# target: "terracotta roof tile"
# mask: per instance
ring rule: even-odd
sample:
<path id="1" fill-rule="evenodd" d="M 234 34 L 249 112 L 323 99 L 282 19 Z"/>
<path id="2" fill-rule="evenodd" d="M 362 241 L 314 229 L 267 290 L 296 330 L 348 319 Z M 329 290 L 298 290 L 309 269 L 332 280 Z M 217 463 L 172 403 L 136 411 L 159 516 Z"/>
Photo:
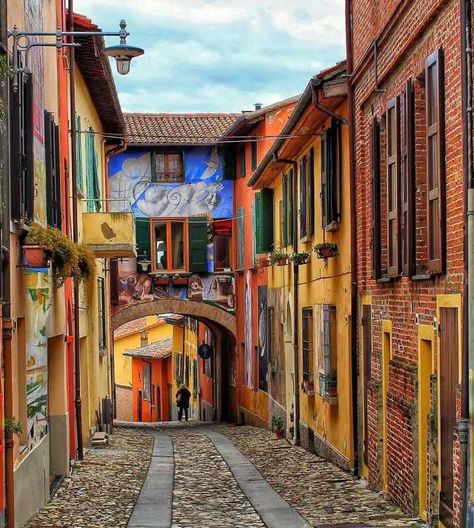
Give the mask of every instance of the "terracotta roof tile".
<path id="1" fill-rule="evenodd" d="M 173 340 L 171 337 L 166 339 L 160 340 L 141 347 L 126 351 L 124 354 L 126 356 L 148 359 L 163 359 L 167 357 L 172 354 L 172 350 Z"/>
<path id="2" fill-rule="evenodd" d="M 226 131 L 238 118 L 241 114 L 219 113 L 125 113 L 124 115 L 129 145 L 207 145 L 216 143 Z"/>

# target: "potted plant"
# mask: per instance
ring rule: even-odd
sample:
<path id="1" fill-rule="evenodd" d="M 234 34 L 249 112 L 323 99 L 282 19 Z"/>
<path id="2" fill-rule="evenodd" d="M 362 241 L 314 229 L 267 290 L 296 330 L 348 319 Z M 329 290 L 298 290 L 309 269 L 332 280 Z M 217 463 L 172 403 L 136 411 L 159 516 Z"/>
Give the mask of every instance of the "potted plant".
<path id="1" fill-rule="evenodd" d="M 95 277 L 96 273 L 96 263 L 94 254 L 92 250 L 85 244 L 81 244 L 77 246 L 78 256 L 78 264 L 77 271 L 79 279 L 82 280 L 87 281 Z"/>
<path id="2" fill-rule="evenodd" d="M 306 264 L 306 263 L 310 262 L 310 253 L 305 251 L 301 252 L 295 252 L 290 256 L 290 260 L 295 264 L 300 265 Z"/>
<path id="3" fill-rule="evenodd" d="M 337 374 L 336 370 L 331 370 L 327 376 L 326 377 L 326 392 L 328 396 L 333 397 L 337 397 Z"/>
<path id="4" fill-rule="evenodd" d="M 338 247 L 336 243 L 326 242 L 320 243 L 315 245 L 313 249 L 316 252 L 319 259 L 327 259 L 333 257 L 337 255 Z"/>
<path id="5" fill-rule="evenodd" d="M 284 266 L 288 264 L 288 260 L 289 258 L 287 253 L 282 250 L 275 249 L 269 256 L 270 263 L 273 265 Z"/>
<path id="6" fill-rule="evenodd" d="M 265 256 L 261 256 L 256 259 L 256 265 L 259 267 L 269 267 L 270 263 L 268 256 L 264 255 Z"/>
<path id="7" fill-rule="evenodd" d="M 284 437 L 284 425 L 282 417 L 278 415 L 273 415 L 272 420 L 272 426 L 277 438 L 279 438 L 280 439 Z"/>
<path id="8" fill-rule="evenodd" d="M 23 246 L 23 254 L 26 267 L 44 267 L 48 265 L 47 229 L 37 224 L 33 224 Z"/>
<path id="9" fill-rule="evenodd" d="M 4 419 L 4 430 L 6 434 L 13 434 L 20 435 L 23 431 L 23 427 L 21 421 L 14 417 L 9 417 Z"/>
<path id="10" fill-rule="evenodd" d="M 314 382 L 312 378 L 304 380 L 303 379 L 302 385 L 302 389 L 304 393 L 308 396 L 314 396 L 315 392 L 314 386 Z"/>

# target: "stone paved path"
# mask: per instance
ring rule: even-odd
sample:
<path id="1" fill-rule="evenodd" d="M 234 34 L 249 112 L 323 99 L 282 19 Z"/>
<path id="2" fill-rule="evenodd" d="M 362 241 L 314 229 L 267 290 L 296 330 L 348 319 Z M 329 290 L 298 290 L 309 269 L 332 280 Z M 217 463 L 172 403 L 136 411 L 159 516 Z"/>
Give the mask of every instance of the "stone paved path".
<path id="1" fill-rule="evenodd" d="M 265 516 L 265 505 L 258 494 L 279 499 L 279 505 L 300 519 L 302 524 L 316 528 L 422 528 L 421 524 L 404 516 L 400 510 L 382 496 L 367 489 L 364 484 L 325 460 L 283 440 L 276 440 L 271 432 L 257 428 L 220 425 L 210 426 L 172 424 L 154 429 L 115 429 L 109 449 L 90 451 L 84 462 L 63 485 L 51 503 L 30 521 L 28 528 L 64 527 L 79 528 L 113 528 L 126 526 L 146 476 L 152 452 L 153 437 L 157 437 L 149 477 L 140 496 L 147 508 L 154 503 L 163 515 L 164 492 L 167 485 L 172 504 L 171 528 L 265 528 L 272 516 Z M 151 486 L 165 466 L 169 474 L 166 485 Z M 135 527 L 155 526 L 157 515 L 149 517 L 145 523 L 133 523 Z M 161 526 L 170 522 L 161 516 Z M 277 526 L 293 528 L 286 522 Z"/>

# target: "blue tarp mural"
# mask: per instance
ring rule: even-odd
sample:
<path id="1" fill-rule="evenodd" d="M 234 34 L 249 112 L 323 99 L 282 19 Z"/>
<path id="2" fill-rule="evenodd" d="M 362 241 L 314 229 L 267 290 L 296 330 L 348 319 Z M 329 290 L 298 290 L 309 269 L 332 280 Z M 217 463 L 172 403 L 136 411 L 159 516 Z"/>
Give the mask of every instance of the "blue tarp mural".
<path id="1" fill-rule="evenodd" d="M 216 147 L 195 147 L 185 151 L 183 157 L 185 181 L 181 183 L 151 183 L 151 152 L 146 150 L 128 151 L 114 156 L 109 162 L 109 194 L 112 212 L 128 210 L 130 206 L 137 217 L 185 217 L 202 214 L 207 214 L 214 218 L 228 218 L 233 216 L 233 182 L 223 179 L 224 168 L 223 159 Z"/>

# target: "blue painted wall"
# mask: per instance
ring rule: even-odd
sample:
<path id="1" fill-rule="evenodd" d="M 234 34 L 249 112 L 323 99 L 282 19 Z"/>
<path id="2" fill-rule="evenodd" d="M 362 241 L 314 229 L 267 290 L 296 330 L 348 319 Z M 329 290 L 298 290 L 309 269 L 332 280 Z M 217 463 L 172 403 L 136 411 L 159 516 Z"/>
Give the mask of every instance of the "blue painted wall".
<path id="1" fill-rule="evenodd" d="M 224 179 L 224 164 L 223 157 L 215 147 L 192 147 L 183 150 L 185 181 L 180 183 L 151 183 L 151 160 L 150 149 L 129 150 L 112 157 L 109 163 L 109 198 L 113 200 L 110 209 L 114 211 L 127 211 L 130 206 L 137 217 L 186 217 L 202 214 L 207 214 L 214 218 L 233 218 L 233 181 Z"/>

